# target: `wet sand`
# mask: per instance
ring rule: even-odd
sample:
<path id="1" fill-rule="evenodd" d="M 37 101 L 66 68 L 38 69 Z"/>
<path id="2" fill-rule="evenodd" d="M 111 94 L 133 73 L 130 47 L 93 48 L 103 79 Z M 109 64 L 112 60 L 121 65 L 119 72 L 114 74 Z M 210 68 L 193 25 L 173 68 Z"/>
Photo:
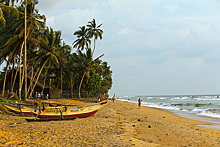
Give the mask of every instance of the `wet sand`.
<path id="1" fill-rule="evenodd" d="M 170 112 L 154 108 L 144 107 L 142 106 L 140 110 L 136 104 L 118 101 L 116 99 L 115 103 L 110 102 L 98 111 L 95 115 L 91 117 L 72 120 L 37 122 L 27 122 L 24 117 L 4 115 L 0 114 L 0 146 L 95 146 L 135 146 L 139 147 L 162 146 L 162 147 L 169 146 L 200 146 L 209 147 L 213 146 L 216 147 L 220 146 L 220 129 L 204 128 L 196 125 L 208 125 L 212 123 L 188 119 L 174 115 Z"/>

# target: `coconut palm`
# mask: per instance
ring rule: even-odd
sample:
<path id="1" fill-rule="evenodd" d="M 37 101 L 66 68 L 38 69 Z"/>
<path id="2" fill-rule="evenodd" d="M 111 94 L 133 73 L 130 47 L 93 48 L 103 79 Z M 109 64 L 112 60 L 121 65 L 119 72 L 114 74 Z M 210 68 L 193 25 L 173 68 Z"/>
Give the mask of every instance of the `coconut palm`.
<path id="1" fill-rule="evenodd" d="M 25 30 L 24 25 L 24 17 L 25 19 L 24 12 L 24 6 L 23 4 L 16 9 L 19 11 L 20 16 L 19 18 L 15 20 L 11 18 L 9 17 L 11 16 L 6 17 L 7 23 L 6 21 L 7 25 L 5 27 L 0 29 L 0 31 L 4 30 L 3 31 L 0 36 L 0 40 L 2 43 L 0 47 L 0 52 L 1 62 L 3 57 L 10 55 L 16 58 L 18 54 L 19 55 L 24 42 L 24 34 Z M 44 29 L 45 23 L 45 17 L 39 14 L 38 13 L 35 9 L 35 4 L 36 6 L 37 2 L 28 4 L 27 7 L 27 20 L 28 26 L 27 31 L 28 29 L 27 37 L 27 41 L 29 48 L 29 49 L 33 49 L 35 47 L 39 46 L 39 41 L 37 41 L 37 32 L 41 31 L 43 27 Z M 4 93 L 4 85 L 3 87 L 3 95 Z M 20 59 L 21 61 L 21 57 L 20 55 Z"/>
<path id="2" fill-rule="evenodd" d="M 19 13 L 17 9 L 12 6 L 14 6 L 15 0 L 0 0 L 0 25 L 1 23 L 4 27 L 5 26 L 6 20 L 5 16 L 6 17 L 9 16 L 18 18 L 19 17 Z M 17 3 L 19 1 L 17 0 L 16 0 Z"/>
<path id="3" fill-rule="evenodd" d="M 50 75 L 57 77 L 52 79 L 53 85 L 54 86 L 57 88 L 59 88 L 60 86 L 61 92 L 62 94 L 62 90 L 63 76 L 63 69 L 69 67 L 67 66 L 66 65 L 68 61 L 68 56 L 70 56 L 71 47 L 68 45 L 67 45 L 63 42 L 58 48 L 57 46 L 57 51 L 60 57 L 63 57 L 61 58 L 60 58 L 59 63 L 60 63 L 58 67 L 58 65 L 53 63 L 55 61 L 51 61 L 51 67 L 49 71 Z"/>
<path id="4" fill-rule="evenodd" d="M 105 60 L 104 63 L 103 61 L 101 65 L 103 69 L 102 75 L 103 79 L 103 83 L 102 85 L 104 88 L 105 86 L 108 91 L 111 87 L 112 85 L 112 71 L 110 70 L 110 66 L 108 66 L 108 64 Z"/>
<path id="5" fill-rule="evenodd" d="M 107 65 L 109 64 L 105 61 L 101 63 L 102 68 L 103 66 L 103 70 L 102 77 L 104 78 L 108 77 L 112 75 L 112 71 L 110 70 L 110 66 Z"/>
<path id="6" fill-rule="evenodd" d="M 14 34 L 14 30 L 10 29 L 12 28 L 15 21 L 16 19 L 17 21 L 17 15 L 18 10 L 9 6 L 6 6 L 2 4 L 0 4 L 0 11 L 4 12 L 4 18 L 5 22 L 3 23 L 6 25 L 1 25 L 0 30 L 0 43 L 1 41 L 0 48 L 0 56 L 1 62 L 2 64 L 5 60 L 7 63 L 6 70 L 4 80 L 2 94 L 4 97 L 5 85 L 9 63 L 13 60 L 11 59 L 16 58 L 16 54 L 19 52 L 15 49 L 17 46 L 11 46 L 9 42 L 12 41 L 11 38 Z M 15 12 L 16 12 L 15 15 L 11 15 Z M 14 41 L 13 43 L 15 43 Z"/>
<path id="7" fill-rule="evenodd" d="M 14 7 L 15 1 L 16 3 L 20 2 L 22 3 L 23 2 L 27 2 L 27 4 L 33 3 L 31 2 L 34 1 L 35 3 L 39 1 L 37 0 L 0 0 L 0 23 L 4 25 L 5 25 L 6 21 L 5 17 L 6 13 L 12 17 L 19 17 L 19 13 L 17 9 Z"/>
<path id="8" fill-rule="evenodd" d="M 91 43 L 90 39 L 88 37 L 87 32 L 88 30 L 84 27 L 86 26 L 83 26 L 78 28 L 81 28 L 75 32 L 74 31 L 74 35 L 78 36 L 77 37 L 77 41 L 76 39 L 73 43 L 73 47 L 78 49 L 79 50 L 83 51 L 85 47 L 87 49 Z"/>
<path id="9" fill-rule="evenodd" d="M 94 18 L 92 21 L 88 22 L 88 26 L 87 24 L 88 30 L 88 36 L 89 38 L 93 38 L 94 36 L 94 46 L 92 56 L 94 55 L 96 45 L 96 41 L 99 37 L 100 41 L 102 38 L 103 30 L 102 30 L 99 28 L 103 25 L 101 24 L 97 26 Z"/>
<path id="10" fill-rule="evenodd" d="M 77 52 L 77 54 L 74 54 L 74 67 L 79 70 L 83 72 L 80 74 L 83 74 L 80 82 L 79 89 L 79 99 L 81 99 L 81 95 L 80 95 L 82 83 L 85 76 L 86 74 L 90 75 L 89 74 L 90 69 L 94 66 L 97 60 L 101 58 L 104 54 L 103 54 L 94 60 L 93 61 L 92 55 L 92 51 L 91 48 L 87 49 L 86 53 L 82 53 L 79 49 Z"/>
<path id="11" fill-rule="evenodd" d="M 80 75 L 79 75 L 81 71 L 81 69 L 77 68 L 75 68 L 75 63 L 74 63 L 76 59 L 77 55 L 76 53 L 72 53 L 74 54 L 69 54 L 69 55 L 66 59 L 66 63 L 63 65 L 65 66 L 63 70 L 64 74 L 64 79 L 66 84 L 70 87 L 71 97 L 73 97 L 74 87 L 75 84 L 78 83 L 78 79 L 80 78 Z"/>
<path id="12" fill-rule="evenodd" d="M 32 94 L 36 85 L 40 75 L 43 69 L 46 65 L 47 64 L 49 64 L 49 68 L 51 65 L 51 63 L 57 64 L 59 67 L 60 60 L 60 56 L 58 52 L 60 46 L 61 40 L 61 33 L 60 31 L 56 31 L 54 32 L 52 28 L 47 28 L 44 32 L 40 39 L 41 45 L 41 49 L 38 50 L 34 53 L 36 54 L 35 61 L 39 62 L 41 68 L 39 72 L 34 86 L 33 87 L 31 93 L 30 91 L 30 96 L 32 96 Z M 49 61 L 51 62 L 48 62 Z"/>

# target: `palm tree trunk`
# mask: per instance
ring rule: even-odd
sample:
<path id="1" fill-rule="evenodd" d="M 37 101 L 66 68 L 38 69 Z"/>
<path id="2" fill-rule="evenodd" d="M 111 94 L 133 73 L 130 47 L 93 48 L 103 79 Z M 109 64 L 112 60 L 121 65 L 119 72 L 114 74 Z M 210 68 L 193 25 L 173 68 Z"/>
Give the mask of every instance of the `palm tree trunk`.
<path id="1" fill-rule="evenodd" d="M 3 86 L 2 95 L 4 97 L 5 86 L 6 82 L 7 74 L 8 67 L 11 59 L 11 55 L 9 55 L 6 68 L 4 80 Z"/>
<path id="2" fill-rule="evenodd" d="M 61 95 L 62 93 L 62 67 L 61 69 Z"/>
<path id="3" fill-rule="evenodd" d="M 73 88 L 74 84 L 71 84 L 71 91 L 70 89 L 71 93 L 71 98 L 73 98 Z"/>
<path id="4" fill-rule="evenodd" d="M 94 37 L 94 47 L 93 51 L 92 56 L 93 57 L 95 51 L 96 43 L 95 38 Z"/>
<path id="5" fill-rule="evenodd" d="M 81 97 L 80 93 L 81 87 L 84 77 L 86 73 L 86 71 L 85 71 L 82 77 L 79 87 L 79 99 L 81 99 Z"/>
<path id="6" fill-rule="evenodd" d="M 25 70 L 23 69 L 22 73 L 21 88 L 22 88 L 24 82 L 25 76 L 24 75 L 25 75 Z M 29 66 L 27 65 L 27 67 Z M 24 62 L 24 61 L 23 61 Z M 24 64 L 24 63 L 23 64 Z M 24 67 L 23 68 L 24 68 Z"/>
<path id="7" fill-rule="evenodd" d="M 11 85 L 10 83 L 11 88 L 11 92 L 13 92 L 13 78 L 15 70 L 15 63 L 16 57 L 14 57 L 13 64 L 13 66 L 11 74 Z"/>
<path id="8" fill-rule="evenodd" d="M 32 82 L 34 74 L 34 66 L 32 64 L 32 68 L 31 66 L 32 70 L 31 77 L 30 81 Z M 29 93 L 29 88 L 28 91 Z M 29 86 L 30 88 L 30 85 Z"/>
<path id="9" fill-rule="evenodd" d="M 24 76 L 25 72 L 24 69 L 24 65 L 23 67 L 22 73 L 21 84 L 21 88 L 22 90 L 24 79 L 25 79 Z M 24 64 L 24 60 L 23 63 Z"/>
<path id="10" fill-rule="evenodd" d="M 2 95 L 4 97 L 5 86 L 6 82 L 7 72 L 9 64 L 9 62 L 7 62 L 7 64 L 5 74 L 3 86 Z"/>
<path id="11" fill-rule="evenodd" d="M 40 75 L 45 65 L 49 59 L 49 57 L 44 63 L 40 70 L 35 83 L 29 96 L 30 98 L 32 94 L 37 83 Z"/>
<path id="12" fill-rule="evenodd" d="M 72 76 L 70 78 L 70 86 L 71 90 L 70 88 L 71 94 L 71 98 L 73 98 L 73 90 L 75 82 L 74 84 L 74 78 L 71 78 Z"/>
<path id="13" fill-rule="evenodd" d="M 20 59 L 19 64 L 20 62 L 19 71 L 19 98 L 21 101 L 21 91 L 22 87 L 21 82 L 22 77 L 21 76 L 21 57 L 22 59 L 21 55 L 22 57 L 22 52 L 24 44 L 24 43 L 23 41 L 21 48 L 20 55 Z"/>
<path id="14" fill-rule="evenodd" d="M 45 75 L 44 82 L 42 90 L 40 97 L 43 95 L 43 92 L 45 88 L 46 78 L 46 73 Z"/>
<path id="15" fill-rule="evenodd" d="M 20 61 L 17 66 L 17 67 L 14 79 L 12 87 L 12 90 L 11 91 L 15 90 L 14 89 L 15 82 L 17 78 L 18 68 L 20 65 Z"/>
<path id="16" fill-rule="evenodd" d="M 27 99 L 27 65 L 26 67 L 27 61 L 26 52 L 27 48 L 26 37 L 27 33 L 26 35 L 27 31 L 27 0 L 25 0 L 25 31 L 24 40 L 25 44 L 24 57 L 24 63 L 25 77 L 25 99 Z"/>
<path id="17" fill-rule="evenodd" d="M 35 78 L 37 74 L 40 69 L 41 68 L 38 68 L 34 76 L 32 77 L 31 78 L 30 84 L 28 89 L 28 93 L 27 91 L 28 94 L 33 84 Z M 32 73 L 33 75 L 33 70 Z"/>

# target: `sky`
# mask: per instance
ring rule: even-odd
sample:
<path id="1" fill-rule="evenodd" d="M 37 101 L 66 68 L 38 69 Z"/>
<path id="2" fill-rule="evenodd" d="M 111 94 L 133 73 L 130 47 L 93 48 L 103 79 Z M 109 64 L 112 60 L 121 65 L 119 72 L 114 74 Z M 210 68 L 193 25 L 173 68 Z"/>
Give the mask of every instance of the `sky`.
<path id="1" fill-rule="evenodd" d="M 95 19 L 97 24 L 103 23 L 101 29 L 104 31 L 102 40 L 97 40 L 95 56 L 98 56 L 104 53 L 103 61 L 107 61 L 113 72 L 113 86 L 110 91 L 110 95 L 116 94 L 116 96 L 137 95 L 179 95 L 202 94 L 220 94 L 220 0 L 40 0 L 37 6 L 39 13 L 45 15 L 47 19 L 47 26 L 51 26 L 55 30 L 61 30 L 63 39 L 68 44 L 72 46 L 72 42 L 76 39 L 73 33 L 81 27 L 93 19 Z"/>

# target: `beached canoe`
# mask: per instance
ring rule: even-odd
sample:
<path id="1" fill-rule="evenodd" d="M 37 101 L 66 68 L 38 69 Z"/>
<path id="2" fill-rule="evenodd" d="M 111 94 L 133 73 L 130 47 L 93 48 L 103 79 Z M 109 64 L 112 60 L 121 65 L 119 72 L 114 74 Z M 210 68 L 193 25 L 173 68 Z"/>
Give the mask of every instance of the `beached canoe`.
<path id="1" fill-rule="evenodd" d="M 24 108 L 20 105 L 6 104 L 2 104 L 3 108 L 8 111 L 10 112 L 14 112 L 15 114 L 24 115 L 33 115 L 32 111 L 30 111 Z"/>
<path id="2" fill-rule="evenodd" d="M 102 102 L 102 103 L 95 105 L 86 107 L 70 108 L 72 107 L 62 106 L 59 108 L 52 109 L 44 108 L 46 109 L 41 109 L 41 107 L 38 107 L 38 109 L 31 108 L 26 106 L 24 106 L 24 108 L 30 111 L 37 117 L 41 119 L 66 119 L 79 118 L 83 118 L 88 117 L 93 115 L 102 107 L 106 104 L 108 103 L 106 102 Z"/>
<path id="3" fill-rule="evenodd" d="M 15 103 L 9 102 L 9 104 L 5 104 L 3 103 L 2 105 L 4 109 L 8 112 L 12 112 L 19 115 L 29 116 L 30 115 L 34 115 L 34 113 L 30 110 L 25 109 L 24 106 L 26 106 L 30 107 L 34 109 L 34 107 L 37 108 L 38 106 L 38 104 L 24 103 Z M 48 106 L 50 107 L 42 107 L 42 109 L 58 109 L 62 108 L 60 106 L 52 107 Z"/>

